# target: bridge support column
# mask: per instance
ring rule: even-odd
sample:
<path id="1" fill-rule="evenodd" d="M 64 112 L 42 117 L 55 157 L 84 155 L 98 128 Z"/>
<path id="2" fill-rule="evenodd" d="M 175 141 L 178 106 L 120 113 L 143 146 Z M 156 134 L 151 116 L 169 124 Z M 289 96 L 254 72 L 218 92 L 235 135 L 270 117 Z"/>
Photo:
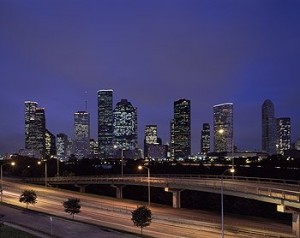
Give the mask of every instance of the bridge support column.
<path id="1" fill-rule="evenodd" d="M 288 213 L 292 214 L 292 230 L 293 232 L 296 236 L 296 238 L 300 238 L 300 214 L 299 209 L 295 209 L 290 207 L 288 207 L 284 205 L 277 205 L 277 211 L 279 212 Z"/>
<path id="2" fill-rule="evenodd" d="M 76 185 L 74 186 L 79 188 L 79 192 L 84 193 L 85 193 L 85 189 L 87 185 L 80 185 L 74 184 Z"/>
<path id="3" fill-rule="evenodd" d="M 292 229 L 296 236 L 296 238 L 300 238 L 300 213 L 296 212 L 293 212 L 292 217 Z"/>
<path id="4" fill-rule="evenodd" d="M 121 199 L 123 198 L 123 187 L 125 187 L 125 185 L 110 185 L 115 188 L 116 188 L 116 198 Z"/>
<path id="5" fill-rule="evenodd" d="M 172 189 L 167 187 L 163 190 L 166 192 L 172 192 L 172 200 L 173 208 L 181 208 L 181 193 L 183 190 L 176 189 Z"/>

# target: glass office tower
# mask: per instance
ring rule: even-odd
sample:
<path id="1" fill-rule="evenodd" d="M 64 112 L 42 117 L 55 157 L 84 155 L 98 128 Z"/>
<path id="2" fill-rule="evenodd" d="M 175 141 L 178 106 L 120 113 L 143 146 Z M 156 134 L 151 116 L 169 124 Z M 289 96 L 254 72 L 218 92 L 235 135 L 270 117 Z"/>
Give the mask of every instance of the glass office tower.
<path id="1" fill-rule="evenodd" d="M 213 106 L 214 129 L 214 151 L 217 152 L 229 152 L 233 153 L 233 104 L 231 103 L 222 103 L 224 104 L 220 104 Z"/>

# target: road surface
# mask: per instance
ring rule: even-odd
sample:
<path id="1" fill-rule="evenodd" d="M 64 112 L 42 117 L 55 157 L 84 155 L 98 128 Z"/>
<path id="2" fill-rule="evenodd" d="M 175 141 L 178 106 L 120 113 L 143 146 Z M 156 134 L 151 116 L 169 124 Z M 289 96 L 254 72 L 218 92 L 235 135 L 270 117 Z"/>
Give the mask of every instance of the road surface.
<path id="1" fill-rule="evenodd" d="M 29 208 L 34 211 L 38 211 L 46 213 L 54 217 L 70 218 L 70 215 L 66 214 L 63 209 L 62 202 L 71 197 L 80 198 L 82 206 L 81 213 L 75 216 L 76 221 L 80 221 L 138 234 L 140 233 L 140 229 L 133 226 L 131 219 L 131 212 L 139 205 L 144 205 L 142 202 L 110 198 L 102 196 L 81 193 L 34 185 L 25 184 L 14 181 L 5 180 L 4 185 L 3 202 L 25 207 L 25 204 L 21 204 L 18 200 L 19 196 L 24 189 L 32 189 L 36 191 L 38 198 L 37 203 Z M 176 209 L 161 205 L 153 204 L 150 208 L 153 214 L 152 224 L 144 229 L 144 234 L 154 237 L 175 238 L 184 237 L 197 238 L 201 237 L 210 238 L 219 238 L 221 230 L 220 225 L 220 215 L 214 213 L 184 209 Z M 247 219 L 239 217 L 229 216 L 225 214 L 225 238 L 240 237 L 293 237 L 291 226 L 284 225 L 276 222 L 264 219 Z M 72 235 L 65 236 L 58 232 L 57 237 L 73 237 Z M 71 232 L 73 229 L 67 229 L 65 225 L 65 231 Z"/>

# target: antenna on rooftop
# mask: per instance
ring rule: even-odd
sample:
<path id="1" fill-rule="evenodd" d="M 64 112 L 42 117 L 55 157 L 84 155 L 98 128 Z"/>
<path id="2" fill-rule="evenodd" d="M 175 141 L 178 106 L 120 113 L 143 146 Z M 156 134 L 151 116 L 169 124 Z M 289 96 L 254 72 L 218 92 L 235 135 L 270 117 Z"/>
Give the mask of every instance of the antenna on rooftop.
<path id="1" fill-rule="evenodd" d="M 87 96 L 87 91 L 85 91 L 85 110 L 87 113 L 87 103 L 88 105 Z"/>

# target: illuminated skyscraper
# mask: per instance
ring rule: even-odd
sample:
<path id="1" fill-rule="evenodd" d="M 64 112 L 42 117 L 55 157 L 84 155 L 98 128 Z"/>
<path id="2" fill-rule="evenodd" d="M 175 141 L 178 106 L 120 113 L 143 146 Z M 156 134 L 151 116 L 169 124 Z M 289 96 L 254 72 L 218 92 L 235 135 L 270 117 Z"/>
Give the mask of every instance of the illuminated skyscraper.
<path id="1" fill-rule="evenodd" d="M 113 90 L 100 90 L 97 92 L 98 96 L 98 137 L 99 153 L 99 157 L 102 158 L 108 159 L 113 157 Z"/>
<path id="2" fill-rule="evenodd" d="M 35 127 L 36 107 L 37 109 L 38 105 L 36 102 L 29 101 L 25 101 L 25 149 L 36 149 L 32 147 L 35 145 L 35 139 L 33 136 L 33 134 Z"/>
<path id="3" fill-rule="evenodd" d="M 213 106 L 214 124 L 214 151 L 217 152 L 233 152 L 233 104 L 231 103 L 223 103 L 225 104 L 220 104 Z"/>
<path id="4" fill-rule="evenodd" d="M 88 112 L 84 111 L 79 111 L 74 114 L 74 134 L 73 147 L 73 151 L 74 155 L 78 158 L 88 158 L 88 157 L 90 153 L 90 117 Z"/>
<path id="5" fill-rule="evenodd" d="M 90 158 L 98 158 L 99 150 L 99 148 L 98 141 L 93 140 L 95 139 L 90 139 Z"/>
<path id="6" fill-rule="evenodd" d="M 144 156 L 147 157 L 148 157 L 148 148 L 150 144 L 158 144 L 157 129 L 157 125 L 146 125 L 145 131 L 144 148 Z"/>
<path id="7" fill-rule="evenodd" d="M 54 135 L 48 130 L 46 128 L 45 139 L 45 146 L 46 154 L 50 156 L 52 155 L 56 155 L 56 139 Z"/>
<path id="8" fill-rule="evenodd" d="M 169 154 L 169 158 L 172 160 L 174 160 L 174 119 L 171 119 L 170 124 L 170 142 L 168 150 Z"/>
<path id="9" fill-rule="evenodd" d="M 46 132 L 46 128 L 45 109 L 43 108 L 38 108 L 36 102 L 26 101 L 25 102 L 25 149 L 30 150 L 34 150 L 40 153 L 41 157 L 42 156 L 46 154 L 45 134 Z"/>
<path id="10" fill-rule="evenodd" d="M 277 153 L 283 155 L 285 150 L 286 150 L 290 149 L 291 145 L 291 122 L 290 118 L 278 118 L 277 121 Z"/>
<path id="11" fill-rule="evenodd" d="M 184 159 L 189 157 L 191 153 L 191 113 L 190 109 L 191 105 L 190 100 L 185 99 L 181 99 L 174 102 L 174 133 L 173 131 L 174 137 L 174 144 L 173 142 L 174 158 L 176 159 Z"/>
<path id="12" fill-rule="evenodd" d="M 267 99 L 268 100 L 265 100 L 262 106 L 262 151 L 264 151 L 272 155 L 277 153 L 276 150 L 276 124 L 275 111 L 274 106 L 271 100 Z"/>
<path id="13" fill-rule="evenodd" d="M 116 150 L 134 150 L 138 147 L 137 144 L 137 110 L 136 108 L 132 106 L 132 104 L 125 99 L 122 99 L 121 101 L 117 103 L 115 108 L 113 111 L 113 128 L 114 130 L 113 135 L 114 135 L 113 142 L 113 146 L 114 144 Z"/>
<path id="14" fill-rule="evenodd" d="M 210 152 L 210 127 L 209 123 L 204 123 L 202 128 L 201 135 L 201 153 L 204 154 L 208 154 L 206 153 Z"/>
<path id="15" fill-rule="evenodd" d="M 36 146 L 37 150 L 41 152 L 43 156 L 45 153 L 46 155 L 46 124 L 45 113 L 45 109 L 43 108 L 37 108 L 36 111 L 35 126 L 34 135 L 35 133 L 36 142 Z"/>
<path id="16" fill-rule="evenodd" d="M 56 145 L 56 151 L 58 159 L 63 160 L 67 160 L 68 156 L 68 152 L 70 148 L 69 147 L 70 145 L 69 140 L 67 135 L 63 133 L 59 133 L 61 134 L 57 134 Z"/>

